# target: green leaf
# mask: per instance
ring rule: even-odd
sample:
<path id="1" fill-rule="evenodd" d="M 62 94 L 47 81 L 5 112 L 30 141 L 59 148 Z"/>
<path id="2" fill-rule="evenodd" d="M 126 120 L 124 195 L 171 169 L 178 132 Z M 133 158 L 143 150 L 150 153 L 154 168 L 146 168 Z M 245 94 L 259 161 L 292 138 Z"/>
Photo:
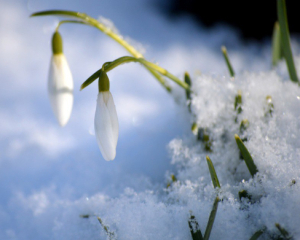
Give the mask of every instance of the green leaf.
<path id="1" fill-rule="evenodd" d="M 102 226 L 106 233 L 109 239 L 110 240 L 114 239 L 114 234 L 115 236 L 114 232 L 109 231 L 109 228 L 103 224 L 102 219 L 99 217 L 97 217 L 98 220 L 101 226 Z"/>
<path id="2" fill-rule="evenodd" d="M 211 160 L 207 155 L 206 158 L 207 162 L 211 177 L 214 188 L 221 188 L 217 175 L 215 171 L 215 169 Z"/>
<path id="3" fill-rule="evenodd" d="M 256 165 L 255 165 L 253 160 L 248 150 L 240 138 L 237 134 L 235 134 L 235 138 L 237 145 L 241 152 L 247 166 L 249 171 L 252 176 L 253 177 L 258 171 Z"/>
<path id="4" fill-rule="evenodd" d="M 259 230 L 253 234 L 253 236 L 248 240 L 256 240 L 264 233 L 265 229 L 260 229 L 262 230 Z"/>
<path id="5" fill-rule="evenodd" d="M 184 90 L 186 91 L 186 98 L 188 101 L 188 109 L 191 114 L 191 92 L 190 90 L 192 82 L 190 77 L 188 73 L 189 72 L 185 72 L 184 78 L 184 82 L 189 86 L 189 89 Z"/>
<path id="6" fill-rule="evenodd" d="M 281 235 L 285 238 L 283 239 L 292 239 L 292 238 L 289 234 L 285 228 L 281 227 L 282 226 L 278 223 L 275 223 L 276 228 L 280 231 Z"/>
<path id="7" fill-rule="evenodd" d="M 248 120 L 249 119 L 243 119 L 240 124 L 240 128 L 239 129 L 241 134 L 243 134 L 248 128 L 250 124 Z"/>
<path id="8" fill-rule="evenodd" d="M 293 59 L 290 42 L 290 37 L 288 25 L 286 7 L 285 0 L 277 0 L 277 11 L 280 28 L 282 44 L 283 51 L 284 55 L 287 65 L 291 81 L 299 83 L 299 82 L 296 70 Z"/>
<path id="9" fill-rule="evenodd" d="M 242 91 L 240 90 L 238 90 L 238 92 L 236 96 L 235 97 L 234 108 L 237 112 L 239 115 L 242 111 Z"/>
<path id="10" fill-rule="evenodd" d="M 199 227 L 199 225 L 195 217 L 196 216 L 191 215 L 189 220 L 188 222 L 191 234 L 193 240 L 203 240 L 203 237 L 201 231 Z"/>
<path id="11" fill-rule="evenodd" d="M 224 46 L 221 47 L 221 48 L 225 61 L 229 71 L 231 77 L 234 77 L 235 75 L 235 73 L 231 64 L 228 56 L 226 47 Z"/>
<path id="12" fill-rule="evenodd" d="M 82 90 L 93 82 L 98 78 L 99 78 L 100 74 L 100 73 L 102 69 L 100 69 L 93 74 L 83 83 L 82 84 L 80 88 L 80 90 Z"/>
<path id="13" fill-rule="evenodd" d="M 280 26 L 278 22 L 275 22 L 273 31 L 272 42 L 272 65 L 275 66 L 277 65 L 279 61 L 283 58 L 282 44 L 281 39 Z"/>
<path id="14" fill-rule="evenodd" d="M 46 11 L 36 12 L 30 15 L 30 17 L 43 16 L 48 16 L 55 15 L 69 17 L 84 19 L 84 18 L 89 17 L 86 14 L 78 12 L 63 10 L 48 10 Z"/>
<path id="15" fill-rule="evenodd" d="M 196 122 L 194 122 L 191 127 L 191 130 L 194 135 L 197 135 L 198 133 L 198 127 Z"/>
<path id="16" fill-rule="evenodd" d="M 191 80 L 191 79 L 188 73 L 189 72 L 185 72 L 184 79 L 185 82 L 190 88 L 192 83 Z M 189 101 L 191 98 L 190 91 L 188 90 L 186 90 L 186 97 Z"/>
<path id="17" fill-rule="evenodd" d="M 220 201 L 218 197 L 216 197 L 216 198 L 213 205 L 209 218 L 205 232 L 203 240 L 208 240 L 213 226 L 217 211 L 219 201 Z"/>

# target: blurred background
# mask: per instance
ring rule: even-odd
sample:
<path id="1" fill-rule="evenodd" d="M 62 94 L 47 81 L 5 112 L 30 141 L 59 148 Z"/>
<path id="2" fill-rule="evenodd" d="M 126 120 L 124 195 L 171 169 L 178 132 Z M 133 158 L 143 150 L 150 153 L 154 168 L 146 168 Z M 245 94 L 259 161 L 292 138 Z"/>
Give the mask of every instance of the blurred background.
<path id="1" fill-rule="evenodd" d="M 163 1 L 157 1 L 157 6 L 159 10 L 173 19 L 179 18 L 183 16 L 191 16 L 195 22 L 197 22 L 200 26 L 204 26 L 208 28 L 216 26 L 216 25 L 225 23 L 233 27 L 240 32 L 243 39 L 243 41 L 262 40 L 272 35 L 272 28 L 277 18 L 276 0 L 269 0 L 257 2 L 246 2 L 234 0 L 230 1 L 210 1 L 188 0 L 167 0 Z M 299 32 L 299 26 L 297 22 L 298 17 L 297 12 L 300 6 L 299 2 L 288 0 L 286 2 L 286 6 L 288 10 L 289 31 L 294 34 Z"/>
<path id="2" fill-rule="evenodd" d="M 109 73 L 111 84 L 111 91 L 114 97 L 119 119 L 120 131 L 116 159 L 108 163 L 102 158 L 94 136 L 93 124 L 97 93 L 96 82 L 79 93 L 80 84 L 105 63 L 128 54 L 122 47 L 97 30 L 86 26 L 66 24 L 59 27 L 64 41 L 64 51 L 72 72 L 75 86 L 73 111 L 69 123 L 64 128 L 60 128 L 51 110 L 47 92 L 47 82 L 51 53 L 50 45 L 51 37 L 59 20 L 59 17 L 48 17 L 28 18 L 33 12 L 52 9 L 60 9 L 84 12 L 95 18 L 103 17 L 112 20 L 122 35 L 138 49 L 145 53 L 146 59 L 156 62 L 181 79 L 187 70 L 192 77 L 204 73 L 229 76 L 220 49 L 223 44 L 227 46 L 231 60 L 236 72 L 244 70 L 255 71 L 270 69 L 270 40 L 274 22 L 276 18 L 276 1 L 261 1 L 258 8 L 253 2 L 246 3 L 241 1 L 221 2 L 207 1 L 185 0 L 133 0 L 129 1 L 115 0 L 62 0 L 0 0 L 0 74 L 1 78 L 0 101 L 0 231 L 0 239 L 41 239 L 43 229 L 47 232 L 54 219 L 50 219 L 45 223 L 29 223 L 38 215 L 47 212 L 49 203 L 64 199 L 72 202 L 79 198 L 92 196 L 99 192 L 110 197 L 118 197 L 127 186 L 138 192 L 166 185 L 166 176 L 174 170 L 170 163 L 167 146 L 172 139 L 181 136 L 189 136 L 191 120 L 185 106 L 184 91 L 174 86 L 173 94 L 167 93 L 146 70 L 139 65 L 133 63 L 122 66 Z M 297 1 L 287 1 L 289 19 L 297 16 L 296 9 Z M 291 29 L 294 34 L 299 31 L 299 27 L 291 23 Z"/>

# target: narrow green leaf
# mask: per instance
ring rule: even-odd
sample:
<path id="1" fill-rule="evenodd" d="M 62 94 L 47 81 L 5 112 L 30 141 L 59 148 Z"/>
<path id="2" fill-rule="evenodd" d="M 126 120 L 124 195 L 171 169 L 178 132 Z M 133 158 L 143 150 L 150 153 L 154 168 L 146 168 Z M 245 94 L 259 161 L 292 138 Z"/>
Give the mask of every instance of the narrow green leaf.
<path id="1" fill-rule="evenodd" d="M 248 240 L 256 240 L 264 233 L 265 229 L 260 229 L 262 230 L 259 230 L 253 234 L 253 236 Z"/>
<path id="2" fill-rule="evenodd" d="M 252 176 L 253 177 L 258 171 L 256 166 L 248 150 L 240 138 L 237 134 L 235 134 L 235 138 L 238 148 L 239 148 L 244 159 L 249 171 Z"/>
<path id="3" fill-rule="evenodd" d="M 109 239 L 110 240 L 114 239 L 114 234 L 115 236 L 114 232 L 109 231 L 109 228 L 103 224 L 102 219 L 99 217 L 97 217 L 98 220 L 101 226 L 102 226 L 106 233 Z"/>
<path id="4" fill-rule="evenodd" d="M 195 217 L 196 216 L 191 215 L 189 220 L 188 222 L 191 234 L 193 240 L 203 240 L 203 237 L 201 231 L 199 227 L 199 225 Z"/>
<path id="5" fill-rule="evenodd" d="M 191 130 L 194 135 L 197 135 L 198 133 L 198 127 L 196 122 L 194 122 L 191 127 Z"/>
<path id="6" fill-rule="evenodd" d="M 237 112 L 239 115 L 242 111 L 242 106 L 241 108 L 242 102 L 242 91 L 240 90 L 238 90 L 238 92 L 236 96 L 235 97 L 234 108 Z"/>
<path id="7" fill-rule="evenodd" d="M 285 238 L 283 239 L 292 239 L 292 238 L 289 234 L 285 228 L 281 227 L 282 226 L 278 223 L 275 223 L 276 228 L 280 231 L 281 235 Z"/>
<path id="8" fill-rule="evenodd" d="M 100 69 L 93 74 L 83 83 L 82 84 L 80 88 L 80 90 L 82 90 L 93 82 L 98 78 L 99 78 L 100 73 L 102 69 Z"/>
<path id="9" fill-rule="evenodd" d="M 78 12 L 63 10 L 48 10 L 46 11 L 36 12 L 30 15 L 30 17 L 43 16 L 48 16 L 55 15 L 69 17 L 84 19 L 85 17 L 89 17 L 86 14 Z"/>
<path id="10" fill-rule="evenodd" d="M 185 72 L 184 78 L 184 82 L 189 86 L 189 89 L 184 90 L 186 91 L 186 98 L 188 101 L 188 109 L 191 114 L 191 90 L 190 92 L 191 84 L 192 84 L 190 76 L 189 76 L 188 72 Z"/>
<path id="11" fill-rule="evenodd" d="M 207 162 L 211 177 L 214 188 L 221 188 L 217 175 L 215 171 L 215 169 L 211 160 L 207 155 L 206 158 Z"/>
<path id="12" fill-rule="evenodd" d="M 286 60 L 287 65 L 290 77 L 293 82 L 299 83 L 299 82 L 296 70 L 293 59 L 290 42 L 290 37 L 288 25 L 286 7 L 285 0 L 277 0 L 277 11 L 280 28 L 282 44 L 283 51 L 285 60 Z"/>
<path id="13" fill-rule="evenodd" d="M 189 72 L 185 72 L 184 79 L 185 83 L 190 87 L 191 87 L 192 83 L 191 79 L 188 73 Z M 190 91 L 188 90 L 186 90 L 186 97 L 189 101 L 191 98 Z"/>
<path id="14" fill-rule="evenodd" d="M 158 73 L 152 69 L 146 66 L 145 66 L 148 71 L 155 77 L 162 86 L 163 87 L 164 87 L 166 91 L 170 93 L 171 91 L 172 93 L 172 89 L 171 86 L 167 83 L 165 78 L 163 77 Z"/>
<path id="15" fill-rule="evenodd" d="M 246 131 L 250 124 L 248 120 L 249 119 L 243 119 L 241 122 L 240 126 L 240 130 L 239 128 L 241 134 L 242 134 Z"/>
<path id="16" fill-rule="evenodd" d="M 275 22 L 273 31 L 272 42 L 272 65 L 275 66 L 277 65 L 279 61 L 283 58 L 283 54 L 282 45 L 281 39 L 280 26 L 278 22 Z"/>
<path id="17" fill-rule="evenodd" d="M 176 182 L 177 180 L 176 176 L 173 174 L 171 174 L 171 182 L 167 183 L 167 188 L 169 188 L 170 187 L 172 183 Z"/>
<path id="18" fill-rule="evenodd" d="M 226 47 L 224 46 L 221 47 L 221 48 L 225 61 L 229 71 L 231 77 L 234 77 L 235 75 L 235 73 L 233 69 L 228 56 Z"/>
<path id="19" fill-rule="evenodd" d="M 213 205 L 209 218 L 205 232 L 203 240 L 208 240 L 213 226 L 217 211 L 219 201 L 220 201 L 218 197 L 216 197 L 216 198 Z"/>

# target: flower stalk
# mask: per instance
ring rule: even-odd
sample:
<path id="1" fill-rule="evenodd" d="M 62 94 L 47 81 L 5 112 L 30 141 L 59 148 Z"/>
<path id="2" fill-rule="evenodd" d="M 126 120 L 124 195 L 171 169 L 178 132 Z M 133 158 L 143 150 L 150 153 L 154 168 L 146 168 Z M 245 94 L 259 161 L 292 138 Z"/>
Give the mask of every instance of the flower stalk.
<path id="1" fill-rule="evenodd" d="M 138 62 L 140 63 L 147 68 L 152 69 L 157 72 L 167 77 L 178 85 L 186 90 L 190 91 L 190 87 L 187 83 L 182 81 L 175 76 L 170 73 L 165 69 L 161 67 L 142 58 L 137 58 L 129 56 L 125 56 L 117 59 L 111 62 L 107 62 L 103 64 L 102 68 L 97 71 L 88 78 L 81 86 L 81 90 L 88 86 L 89 85 L 98 78 L 99 75 L 101 71 L 109 72 L 110 71 L 122 64 L 132 62 Z"/>
<path id="2" fill-rule="evenodd" d="M 66 23 L 71 23 L 84 24 L 89 26 L 94 27 L 102 32 L 114 40 L 119 44 L 125 48 L 133 57 L 138 58 L 143 58 L 143 55 L 132 46 L 119 35 L 109 28 L 95 19 L 84 13 L 76 12 L 72 11 L 56 10 L 48 10 L 50 11 L 45 11 L 37 12 L 32 14 L 31 17 L 56 15 L 57 16 L 68 17 L 77 19 L 77 21 L 73 20 L 64 20 L 59 23 L 57 27 L 58 29 L 61 24 Z M 166 82 L 165 78 L 163 77 L 159 74 L 153 68 L 146 66 L 145 65 L 146 68 L 159 82 L 168 92 L 171 92 L 171 88 Z"/>

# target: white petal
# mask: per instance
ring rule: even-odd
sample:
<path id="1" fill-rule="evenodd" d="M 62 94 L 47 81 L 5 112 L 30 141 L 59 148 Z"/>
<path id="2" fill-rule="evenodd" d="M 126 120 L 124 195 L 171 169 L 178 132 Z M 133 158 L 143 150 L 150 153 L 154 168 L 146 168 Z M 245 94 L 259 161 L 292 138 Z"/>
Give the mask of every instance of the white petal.
<path id="1" fill-rule="evenodd" d="M 109 111 L 113 133 L 114 141 L 114 142 L 117 147 L 117 143 L 119 134 L 119 127 L 117 114 L 116 109 L 112 95 L 108 90 L 107 92 L 103 92 L 104 98 L 104 100 Z"/>
<path id="2" fill-rule="evenodd" d="M 54 113 L 60 125 L 63 126 L 67 123 L 70 117 L 72 111 L 73 101 L 73 80 L 72 75 L 65 57 L 63 54 L 54 54 L 52 57 L 50 67 L 48 83 L 48 90 L 51 106 Z"/>
<path id="3" fill-rule="evenodd" d="M 100 92 L 98 95 L 97 104 L 94 123 L 95 127 L 95 132 L 99 148 L 105 160 L 109 161 L 114 159 L 116 155 L 116 144 L 117 144 L 115 135 L 117 131 L 116 130 L 112 128 L 115 127 L 115 119 L 112 120 L 112 116 L 114 119 L 116 116 L 111 107 L 109 109 L 106 103 L 110 99 L 109 95 L 105 92 Z M 110 112 L 112 111 L 113 113 Z M 118 132 L 118 127 L 117 129 Z"/>

